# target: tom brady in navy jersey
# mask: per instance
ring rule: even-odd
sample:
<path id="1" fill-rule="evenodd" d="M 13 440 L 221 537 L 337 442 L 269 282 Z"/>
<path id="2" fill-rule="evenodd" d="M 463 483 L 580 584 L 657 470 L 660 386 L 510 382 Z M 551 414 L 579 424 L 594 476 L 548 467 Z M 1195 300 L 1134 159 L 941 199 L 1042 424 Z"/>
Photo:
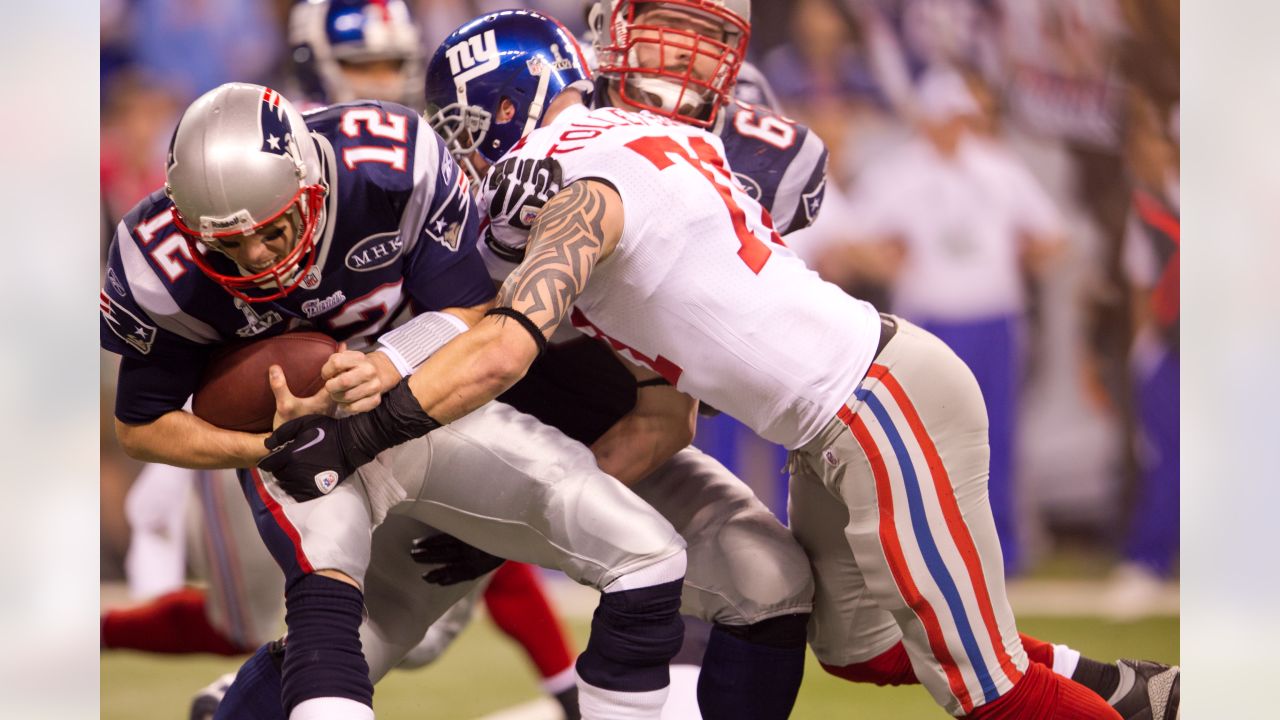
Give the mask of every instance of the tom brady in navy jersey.
<path id="1" fill-rule="evenodd" d="M 182 409 L 214 349 L 233 340 L 267 337 L 306 326 L 360 348 L 402 312 L 450 311 L 471 322 L 489 305 L 495 290 L 474 247 L 478 221 L 467 181 L 438 139 L 409 108 L 391 103 L 355 102 L 321 110 L 304 118 L 273 89 L 233 82 L 205 94 L 186 111 L 171 140 L 165 189 L 152 193 L 123 218 L 111 246 L 101 299 L 101 346 L 122 356 L 116 410 L 116 431 L 126 451 L 135 458 L 185 467 L 250 467 L 265 455 L 264 435 L 218 429 Z M 363 605 L 359 573 L 368 559 L 369 498 L 326 494 L 326 503 L 288 504 L 288 497 L 257 473 L 240 473 L 265 543 L 285 571 L 290 646 L 297 649 L 285 664 L 284 700 L 289 709 L 369 718 L 372 690 L 357 633 Z M 306 522 L 311 506 L 327 508 L 324 523 Z"/>
<path id="2" fill-rule="evenodd" d="M 315 328 L 359 350 L 407 306 L 417 312 L 483 305 L 495 292 L 474 245 L 460 239 L 474 236 L 478 219 L 465 180 L 437 137 L 406 106 L 370 101 L 333 106 L 293 120 L 307 135 L 294 138 L 276 92 L 229 84 L 195 103 L 213 103 L 232 91 L 260 93 L 263 156 L 313 157 L 317 176 L 298 181 L 296 198 L 278 198 L 267 216 L 177 218 L 172 197 L 159 189 L 125 214 L 109 250 L 108 268 L 102 294 L 102 347 L 123 355 L 116 414 L 125 448 L 148 459 L 190 465 L 190 458 L 172 457 L 164 445 L 151 448 L 141 430 L 170 413 L 181 413 L 213 348 L 228 341 L 274 335 L 301 328 Z M 212 451 L 200 466 L 252 465 L 257 458 L 240 451 L 219 459 Z M 255 193 L 253 177 L 225 177 L 222 192 Z M 186 171 L 170 152 L 170 174 Z M 259 439 L 250 452 L 265 454 Z"/>

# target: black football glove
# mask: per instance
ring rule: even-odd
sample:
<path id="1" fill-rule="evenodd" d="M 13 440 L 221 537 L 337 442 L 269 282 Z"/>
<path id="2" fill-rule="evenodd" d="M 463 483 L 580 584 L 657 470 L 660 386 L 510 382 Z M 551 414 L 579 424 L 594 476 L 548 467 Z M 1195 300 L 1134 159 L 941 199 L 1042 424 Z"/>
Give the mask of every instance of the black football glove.
<path id="1" fill-rule="evenodd" d="M 272 474 L 283 490 L 300 503 L 329 493 L 360 465 L 343 446 L 344 420 L 320 415 L 307 415 L 282 424 L 264 442 L 271 452 L 258 463 L 259 468 Z"/>
<path id="2" fill-rule="evenodd" d="M 476 579 L 499 567 L 505 560 L 485 552 L 447 534 L 438 534 L 414 540 L 410 553 L 414 561 L 423 564 L 439 564 L 443 566 L 423 574 L 422 578 L 428 583 L 445 586 Z"/>
<path id="3" fill-rule="evenodd" d="M 328 494 L 359 467 L 369 462 L 381 451 L 425 434 L 441 425 L 424 412 L 404 379 L 385 395 L 381 404 L 372 411 L 338 419 L 320 415 L 308 415 L 282 424 L 265 441 L 270 453 L 258 462 L 258 467 L 272 474 L 283 489 L 297 501 L 302 502 Z"/>

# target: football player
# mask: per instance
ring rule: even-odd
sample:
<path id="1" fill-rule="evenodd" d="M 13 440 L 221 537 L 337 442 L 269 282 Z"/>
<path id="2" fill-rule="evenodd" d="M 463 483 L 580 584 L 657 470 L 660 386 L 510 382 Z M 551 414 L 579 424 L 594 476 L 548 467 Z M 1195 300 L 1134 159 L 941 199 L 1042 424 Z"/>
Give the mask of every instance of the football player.
<path id="1" fill-rule="evenodd" d="M 603 469 L 621 478 L 676 526 L 688 543 L 692 569 L 684 589 L 683 611 L 716 623 L 708 639 L 702 632 L 712 670 L 699 680 L 698 692 L 705 717 L 779 718 L 788 716 L 802 677 L 805 631 L 813 590 L 804 553 L 763 503 L 716 460 L 689 446 L 693 401 L 651 373 L 620 362 L 606 346 L 570 330 L 567 337 L 551 343 L 526 380 L 500 398 L 594 448 Z M 764 191 L 784 215 L 800 208 L 806 187 L 813 200 L 791 225 L 793 229 L 806 225 L 821 198 L 826 153 L 818 137 L 767 110 L 733 102 L 732 116 L 745 118 L 737 124 L 724 122 L 737 67 L 716 80 L 718 92 L 695 111 L 732 138 L 744 164 L 755 174 L 749 184 Z M 573 67 L 579 55 L 573 42 L 538 25 L 519 24 L 526 16 L 503 13 L 497 24 L 516 19 L 496 40 L 482 34 L 466 41 L 468 56 L 452 59 L 443 47 L 430 67 L 446 71 L 453 64 L 487 67 L 492 56 L 554 45 L 558 55 L 548 57 L 548 68 Z M 543 75 L 532 75 L 524 57 L 516 53 L 514 63 L 496 63 L 487 73 L 512 79 L 506 94 L 528 98 L 534 106 Z M 516 207 L 533 207 L 558 187 L 529 167 L 529 184 L 508 200 Z M 713 27 L 723 22 L 734 30 L 735 53 L 740 58 L 747 42 L 746 2 L 724 9 Z M 515 266 L 491 234 L 481 250 L 498 281 Z M 437 123 L 450 119 L 441 109 L 454 102 L 452 77 L 432 77 L 427 86 L 435 90 Z M 637 25 L 642 30 L 690 15 L 686 4 L 670 3 L 665 17 L 660 13 Z M 243 700 L 264 691 L 239 681 L 228 697 L 228 711 L 244 711 Z M 274 670 L 264 654 L 247 663 L 250 675 L 268 685 Z M 682 661 L 701 663 L 703 646 L 681 649 Z M 760 124 L 777 134 L 743 135 L 736 126 L 753 128 Z M 617 84 L 602 80 L 597 95 L 607 105 L 606 89 Z M 485 155 L 497 159 L 510 145 L 486 150 Z M 454 126 L 436 125 L 457 139 Z M 634 448 L 642 448 L 653 457 L 638 457 Z"/>
<path id="2" fill-rule="evenodd" d="M 165 186 L 140 202 L 118 226 L 100 299 L 102 345 L 122 355 L 115 427 L 123 447 L 135 458 L 185 467 L 237 467 L 264 541 L 284 571 L 290 652 L 283 665 L 283 700 L 291 717 L 372 717 L 370 673 L 358 636 L 366 588 L 381 580 L 365 573 L 372 543 L 400 549 L 437 527 L 487 551 L 556 568 L 603 591 L 589 647 L 578 660 L 581 686 L 603 714 L 618 706 L 662 702 L 667 663 L 680 644 L 679 595 L 685 560 L 682 541 L 667 521 L 597 468 L 589 452 L 558 433 L 497 403 L 425 444 L 413 441 L 362 470 L 362 481 L 335 488 L 335 477 L 322 473 L 295 487 L 250 468 L 268 452 L 263 435 L 218 429 L 182 409 L 212 351 L 226 343 L 311 326 L 347 343 L 353 355 L 404 309 L 429 314 L 436 338 L 458 332 L 489 307 L 494 290 L 473 243 L 478 219 L 466 179 L 440 142 L 409 108 L 392 103 L 355 101 L 301 116 L 285 98 L 265 87 L 232 83 L 205 94 L 183 114 L 170 144 Z M 420 639 L 427 625 L 471 587 L 463 584 L 415 597 L 409 622 Z M 390 342 L 401 356 L 430 351 L 420 326 Z M 323 395 L 285 402 L 287 413 L 323 406 Z M 269 380 L 276 392 L 287 393 L 278 368 Z M 384 400 L 383 409 L 405 406 L 393 393 Z M 413 634 L 372 625 L 367 633 Z"/>
<path id="3" fill-rule="evenodd" d="M 936 700 L 954 714 L 975 717 L 1120 717 L 1095 694 L 1026 659 L 1004 593 L 998 547 L 984 498 L 984 445 L 966 441 L 984 435 L 984 408 L 968 371 L 938 340 L 817 280 L 781 244 L 767 214 L 730 179 L 722 147 L 712 137 L 656 118 L 582 107 L 579 93 L 531 98 L 549 108 L 537 132 L 508 97 L 494 92 L 489 105 L 461 111 L 455 137 L 470 140 L 470 150 L 485 150 L 490 142 L 516 145 L 486 181 L 484 198 L 495 236 L 502 229 L 515 241 L 528 229 L 528 243 L 504 242 L 525 257 L 499 294 L 505 317 L 485 320 L 428 361 L 409 381 L 425 417 L 448 422 L 524 375 L 535 351 L 566 318 L 599 337 L 675 385 L 737 416 L 761 434 L 791 447 L 793 523 L 820 576 L 811 644 L 828 665 L 855 651 L 880 660 L 897 647 L 900 677 L 917 671 Z M 303 475 L 318 466 L 349 473 L 351 465 L 327 439 L 312 447 L 286 446 L 269 464 L 284 475 Z M 558 173 L 560 189 L 542 209 L 508 204 L 514 172 L 516 185 Z M 280 428 L 275 438 L 285 442 L 318 427 L 336 431 L 351 421 L 311 417 Z M 501 83 L 499 72 L 482 79 L 453 67 L 459 95 L 480 95 L 486 82 Z M 481 38 L 505 13 L 463 27 L 463 33 Z M 555 51 L 545 48 L 529 61 L 531 69 L 556 60 Z M 367 436 L 353 446 L 366 454 L 388 441 Z M 523 354 L 514 340 L 527 334 Z"/>
<path id="4" fill-rule="evenodd" d="M 290 77 L 297 87 L 287 94 L 299 104 L 325 105 L 363 99 L 378 99 L 392 101 L 417 109 L 422 106 L 422 52 L 418 30 L 404 0 L 300 0 L 289 10 L 288 41 L 290 49 Z"/>
<path id="5" fill-rule="evenodd" d="M 129 496 L 129 505 L 165 518 L 184 517 L 183 505 L 142 490 L 190 484 L 195 488 L 203 522 L 200 550 L 205 561 L 208 590 L 183 586 L 138 606 L 107 611 L 102 618 L 102 647 L 181 653 L 210 651 L 225 654 L 246 654 L 271 639 L 283 610 L 272 558 L 252 535 L 252 519 L 238 494 L 234 473 L 220 470 L 202 473 L 152 463 L 144 468 Z M 300 0 L 289 11 L 290 78 L 305 106 L 315 107 L 362 98 L 388 100 L 421 109 L 423 62 L 417 29 L 403 0 Z M 562 706 L 571 720 L 576 714 L 576 694 L 569 643 L 533 571 L 515 562 L 500 567 L 482 596 L 497 625 L 522 645 L 542 676 L 542 685 Z M 231 677 L 223 677 L 201 690 L 193 701 L 192 720 L 210 718 Z M 416 663 L 439 655 L 453 634 L 431 633 L 432 642 L 412 653 Z M 184 540 L 181 533 L 167 544 L 177 544 L 175 554 L 181 564 Z M 130 558 L 140 550 L 160 543 L 131 542 Z M 135 539 L 152 537 L 135 525 Z"/>

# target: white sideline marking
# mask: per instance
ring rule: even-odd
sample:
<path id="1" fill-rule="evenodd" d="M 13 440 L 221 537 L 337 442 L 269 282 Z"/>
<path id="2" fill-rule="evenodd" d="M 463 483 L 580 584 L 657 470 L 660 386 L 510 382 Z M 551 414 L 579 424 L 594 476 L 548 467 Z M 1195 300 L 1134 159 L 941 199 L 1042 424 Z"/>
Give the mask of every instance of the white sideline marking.
<path id="1" fill-rule="evenodd" d="M 538 699 L 524 703 L 483 716 L 476 720 L 560 720 L 563 716 L 560 706 L 556 701 L 548 697 Z"/>

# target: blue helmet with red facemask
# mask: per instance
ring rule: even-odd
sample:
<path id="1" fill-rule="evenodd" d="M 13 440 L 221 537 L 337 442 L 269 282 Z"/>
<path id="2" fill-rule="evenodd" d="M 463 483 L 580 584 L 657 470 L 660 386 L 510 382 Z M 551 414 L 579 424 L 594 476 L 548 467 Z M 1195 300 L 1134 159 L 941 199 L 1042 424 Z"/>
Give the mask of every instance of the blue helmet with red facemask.
<path id="1" fill-rule="evenodd" d="M 478 181 L 468 157 L 476 151 L 491 163 L 497 161 L 522 138 L 538 126 L 552 100 L 567 87 L 589 94 L 592 89 L 591 76 L 579 47 L 572 34 L 553 18 L 530 10 L 507 10 L 480 17 L 455 30 L 439 47 L 428 65 L 426 82 L 427 114 L 431 126 L 443 137 L 450 151 Z M 503 100 L 511 103 L 503 112 Z"/>

